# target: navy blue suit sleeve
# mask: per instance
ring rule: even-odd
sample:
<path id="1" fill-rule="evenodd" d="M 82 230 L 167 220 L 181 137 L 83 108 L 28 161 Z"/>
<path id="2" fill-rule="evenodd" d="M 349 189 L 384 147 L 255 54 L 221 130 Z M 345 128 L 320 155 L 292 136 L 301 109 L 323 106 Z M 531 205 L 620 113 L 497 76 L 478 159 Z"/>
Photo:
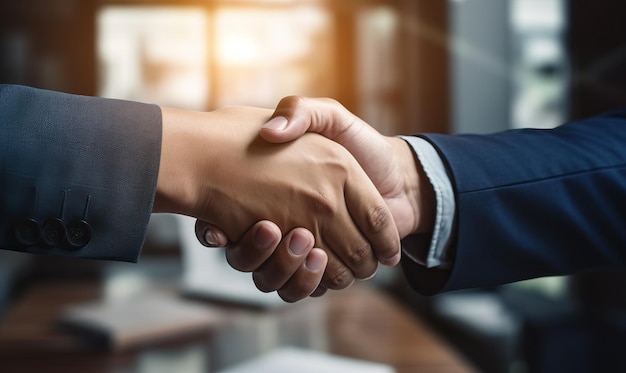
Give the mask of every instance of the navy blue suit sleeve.
<path id="1" fill-rule="evenodd" d="M 527 129 L 507 131 L 490 135 L 424 135 L 440 153 L 450 173 L 455 191 L 457 209 L 452 249 L 455 253 L 455 263 L 442 289 L 434 289 L 425 284 L 425 271 L 410 263 L 403 263 L 406 275 L 415 288 L 426 293 L 464 288 L 497 285 L 525 279 L 551 275 L 564 275 L 598 266 L 622 266 L 626 261 L 626 111 L 617 111 L 601 116 L 569 123 L 550 130 Z"/>
<path id="2" fill-rule="evenodd" d="M 12 85 L 0 85 L 0 248 L 35 253 L 46 253 L 89 258 L 136 261 L 139 255 L 154 200 L 161 151 L 161 112 L 158 106 L 123 101 L 72 95 Z"/>

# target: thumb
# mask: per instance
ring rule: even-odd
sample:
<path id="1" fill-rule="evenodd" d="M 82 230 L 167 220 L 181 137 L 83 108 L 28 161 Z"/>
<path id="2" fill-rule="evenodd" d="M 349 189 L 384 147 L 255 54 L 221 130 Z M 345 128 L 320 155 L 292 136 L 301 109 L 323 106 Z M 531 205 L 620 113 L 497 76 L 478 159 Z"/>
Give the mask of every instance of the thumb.
<path id="1" fill-rule="evenodd" d="M 310 124 L 303 120 L 292 119 L 291 122 L 286 116 L 273 116 L 268 122 L 263 125 L 260 131 L 260 136 L 266 141 L 273 143 L 283 143 L 295 140 L 303 135 L 309 129 Z"/>
<path id="2" fill-rule="evenodd" d="M 334 99 L 322 98 L 307 98 L 300 96 L 287 96 L 280 101 L 271 118 L 260 130 L 260 136 L 266 141 L 274 143 L 283 143 L 297 139 L 307 132 L 317 133 L 342 145 L 354 156 L 381 192 L 386 190 L 385 180 L 389 174 L 392 166 L 392 150 L 390 145 L 380 133 L 349 111 Z"/>
<path id="3" fill-rule="evenodd" d="M 292 141 L 300 137 L 308 131 L 311 132 L 321 133 L 328 125 L 329 121 L 329 113 L 322 110 L 319 107 L 318 99 L 309 99 L 299 96 L 289 96 L 282 99 L 277 106 L 269 121 L 263 125 L 260 131 L 260 135 L 264 140 L 274 143 L 282 143 Z"/>
<path id="4" fill-rule="evenodd" d="M 364 136 L 370 136 L 377 132 L 362 121 L 334 99 L 326 98 L 307 98 L 300 96 L 289 96 L 281 99 L 269 121 L 263 125 L 260 131 L 261 137 L 268 142 L 279 143 L 289 142 L 298 138 L 308 132 L 317 133 L 342 145 L 347 148 L 355 147 Z"/>
<path id="5" fill-rule="evenodd" d="M 195 233 L 198 240 L 203 246 L 210 247 L 225 247 L 229 243 L 228 239 L 226 235 L 222 230 L 215 226 L 211 224 L 201 220 L 197 220 L 195 226 Z"/>

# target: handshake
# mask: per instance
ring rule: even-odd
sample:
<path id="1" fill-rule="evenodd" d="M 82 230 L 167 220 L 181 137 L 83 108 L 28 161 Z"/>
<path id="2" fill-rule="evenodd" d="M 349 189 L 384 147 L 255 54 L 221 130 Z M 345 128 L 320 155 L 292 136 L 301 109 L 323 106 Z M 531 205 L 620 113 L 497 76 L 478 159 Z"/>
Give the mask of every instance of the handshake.
<path id="1" fill-rule="evenodd" d="M 624 265 L 626 238 L 623 227 L 626 196 L 624 114 L 619 112 L 576 121 L 548 130 L 515 130 L 486 135 L 387 137 L 377 132 L 334 100 L 287 97 L 273 110 L 234 106 L 209 112 L 191 112 L 126 101 L 103 99 L 0 84 L 0 249 L 100 259 L 136 261 L 151 212 L 170 212 L 196 217 L 196 235 L 205 246 L 224 246 L 231 267 L 253 273 L 254 282 L 261 291 L 276 291 L 284 300 L 293 302 L 306 297 L 349 286 L 355 278 L 366 279 L 375 274 L 378 264 L 395 265 L 400 261 L 400 239 L 404 239 L 402 267 L 410 285 L 423 295 L 467 287 L 489 286 L 548 275 L 563 275 L 602 265 Z M 76 221 L 83 228 L 81 236 L 71 228 Z"/>
<path id="2" fill-rule="evenodd" d="M 245 107 L 231 107 L 204 113 L 162 108 L 163 126 L 161 162 L 153 211 L 178 213 L 196 217 L 196 236 L 205 246 L 225 246 L 228 263 L 237 270 L 251 272 L 256 286 L 263 292 L 277 291 L 281 298 L 289 302 L 323 294 L 328 289 L 343 289 L 356 279 L 367 279 L 375 274 L 378 264 L 395 265 L 400 261 L 400 239 L 412 234 L 433 232 L 436 203 L 433 188 L 408 144 L 401 138 L 383 136 L 334 100 L 292 96 L 282 99 L 275 111 Z"/>

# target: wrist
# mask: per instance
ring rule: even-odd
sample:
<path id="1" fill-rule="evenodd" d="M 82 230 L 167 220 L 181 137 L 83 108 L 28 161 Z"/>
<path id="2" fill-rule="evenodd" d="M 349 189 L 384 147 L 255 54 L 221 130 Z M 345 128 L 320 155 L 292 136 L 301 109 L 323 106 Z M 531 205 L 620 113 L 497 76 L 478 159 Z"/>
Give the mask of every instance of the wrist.
<path id="1" fill-rule="evenodd" d="M 425 172 L 423 167 L 413 152 L 411 152 L 415 171 L 417 176 L 418 183 L 413 196 L 417 202 L 417 211 L 419 212 L 415 229 L 412 233 L 433 233 L 436 217 L 436 207 L 437 203 L 435 193 L 433 186 Z"/>
<path id="2" fill-rule="evenodd" d="M 196 189 L 193 176 L 192 165 L 188 151 L 193 145 L 195 136 L 191 136 L 187 126 L 188 122 L 185 118 L 185 112 L 176 109 L 162 108 L 162 138 L 160 163 L 153 212 L 166 212 L 190 215 L 193 208 L 196 194 Z"/>
<path id="3" fill-rule="evenodd" d="M 404 236 L 419 233 L 433 233 L 436 216 L 436 198 L 434 189 L 428 177 L 425 173 L 422 165 L 407 142 L 399 138 L 394 138 L 401 146 L 397 147 L 399 156 L 399 162 L 402 173 L 404 176 L 404 193 L 406 197 L 406 202 L 410 207 L 413 220 L 413 224 Z"/>

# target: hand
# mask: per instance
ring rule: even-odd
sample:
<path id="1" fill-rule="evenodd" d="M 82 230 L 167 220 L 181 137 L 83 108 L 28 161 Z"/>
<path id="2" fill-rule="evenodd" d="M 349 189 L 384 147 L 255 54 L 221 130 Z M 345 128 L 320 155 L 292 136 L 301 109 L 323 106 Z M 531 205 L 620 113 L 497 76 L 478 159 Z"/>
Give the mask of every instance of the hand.
<path id="1" fill-rule="evenodd" d="M 401 238 L 414 233 L 424 233 L 433 231 L 436 203 L 433 189 L 423 172 L 421 165 L 415 159 L 411 149 L 401 138 L 384 136 L 348 110 L 335 100 L 326 98 L 316 99 L 294 96 L 290 96 L 281 100 L 268 123 L 264 125 L 259 135 L 268 142 L 277 143 L 285 143 L 293 140 L 308 132 L 318 133 L 344 146 L 356 159 L 363 168 L 385 200 L 393 216 Z"/>
<path id="2" fill-rule="evenodd" d="M 258 137 L 258 131 L 271 114 L 268 110 L 248 108 L 227 108 L 208 113 L 199 113 L 163 108 L 163 137 L 162 154 L 154 210 L 186 214 L 222 228 L 225 235 L 237 242 L 255 222 L 265 219 L 273 221 L 284 232 L 303 227 L 313 233 L 314 240 L 328 255 L 328 267 L 333 269 L 322 278 L 322 287 L 335 289 L 346 287 L 353 281 L 353 277 L 362 278 L 370 276 L 376 271 L 377 264 L 374 252 L 381 262 L 399 261 L 399 238 L 391 215 L 379 193 L 356 161 L 344 148 L 333 142 L 315 135 L 308 135 L 288 144 L 270 145 Z"/>
<path id="3" fill-rule="evenodd" d="M 228 239 L 218 228 L 204 222 L 198 221 L 196 225 L 196 235 L 201 243 L 207 246 L 225 247 L 227 261 L 233 267 L 246 272 L 253 272 L 253 280 L 258 289 L 264 292 L 276 291 L 281 298 L 288 302 L 294 302 L 310 296 L 320 296 L 327 290 L 323 287 L 319 286 L 328 260 L 326 252 L 319 248 L 313 248 L 314 238 L 310 232 L 303 228 L 296 228 L 281 238 L 280 228 L 270 221 L 261 221 L 257 223 L 237 242 L 228 243 Z M 297 245 L 300 249 L 294 250 Z"/>
<path id="4" fill-rule="evenodd" d="M 260 135 L 268 141 L 280 143 L 291 141 L 307 132 L 317 132 L 339 143 L 351 152 L 367 173 L 383 196 L 390 209 L 402 238 L 413 233 L 429 232 L 433 230 L 436 204 L 434 192 L 419 163 L 415 161 L 412 151 L 402 139 L 383 136 L 334 100 L 328 99 L 310 99 L 293 96 L 281 100 L 270 121 L 261 129 Z M 245 268 L 249 271 L 254 271 L 254 275 L 263 278 L 275 278 L 274 283 L 286 283 L 291 276 L 302 279 L 304 269 L 298 268 L 292 273 L 273 274 L 266 272 L 257 262 L 256 269 L 252 266 Z M 292 294 L 303 294 L 307 292 L 297 289 L 298 285 L 304 288 L 312 286 L 294 282 L 288 284 Z M 198 222 L 209 236 L 221 234 L 218 228 Z M 208 246 L 217 245 L 203 235 L 198 235 L 199 240 Z M 230 244 L 238 248 L 254 244 L 250 241 Z M 223 240 L 216 246 L 223 246 L 228 243 Z M 277 235 L 270 239 L 277 241 L 281 238 Z M 240 264 L 234 263 L 235 269 Z M 326 272 L 334 270 L 330 267 Z"/>

